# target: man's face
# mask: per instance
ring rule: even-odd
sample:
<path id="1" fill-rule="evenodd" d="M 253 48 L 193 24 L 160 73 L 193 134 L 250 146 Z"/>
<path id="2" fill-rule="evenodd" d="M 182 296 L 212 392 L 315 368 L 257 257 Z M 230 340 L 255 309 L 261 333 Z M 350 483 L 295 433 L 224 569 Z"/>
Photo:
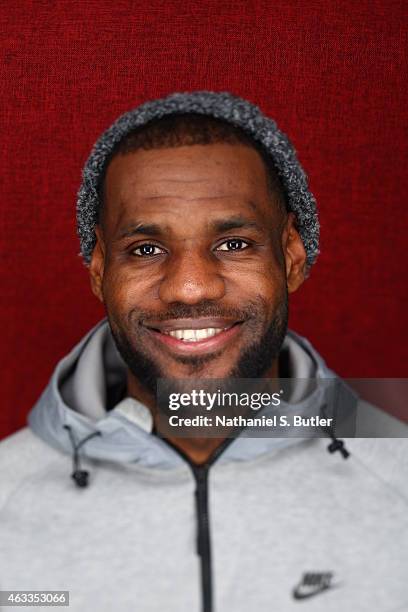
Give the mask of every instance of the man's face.
<path id="1" fill-rule="evenodd" d="M 156 377 L 183 379 L 191 378 L 258 377 L 266 374 L 279 351 L 287 327 L 287 293 L 297 288 L 303 279 L 305 252 L 291 215 L 285 218 L 268 186 L 266 168 L 260 156 L 254 149 L 242 145 L 212 144 L 153 150 L 143 150 L 115 157 L 110 164 L 105 179 L 105 205 L 102 225 L 97 228 L 98 239 L 90 267 L 93 291 L 104 303 L 113 335 L 123 358 L 136 378 L 149 389 L 153 389 Z"/>

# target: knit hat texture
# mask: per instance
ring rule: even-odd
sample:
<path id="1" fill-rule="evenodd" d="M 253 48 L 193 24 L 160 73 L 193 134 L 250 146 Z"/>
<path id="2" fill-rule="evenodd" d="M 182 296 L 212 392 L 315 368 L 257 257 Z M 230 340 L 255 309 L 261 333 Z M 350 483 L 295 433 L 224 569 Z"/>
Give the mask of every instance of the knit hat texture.
<path id="1" fill-rule="evenodd" d="M 83 180 L 78 193 L 77 206 L 77 232 L 80 240 L 81 254 L 86 265 L 90 263 L 92 252 L 96 242 L 95 227 L 98 217 L 99 201 L 98 188 L 107 162 L 116 145 L 131 131 L 151 121 L 171 114 L 196 113 L 221 119 L 240 128 L 262 144 L 272 159 L 286 194 L 288 210 L 296 213 L 297 227 L 305 248 L 309 267 L 314 263 L 319 252 L 319 225 L 316 202 L 308 187 L 307 177 L 297 158 L 294 148 L 285 134 L 279 130 L 275 121 L 263 115 L 259 108 L 248 101 L 226 92 L 199 91 L 190 93 L 175 93 L 163 98 L 147 102 L 120 116 L 97 140 L 83 169 Z"/>

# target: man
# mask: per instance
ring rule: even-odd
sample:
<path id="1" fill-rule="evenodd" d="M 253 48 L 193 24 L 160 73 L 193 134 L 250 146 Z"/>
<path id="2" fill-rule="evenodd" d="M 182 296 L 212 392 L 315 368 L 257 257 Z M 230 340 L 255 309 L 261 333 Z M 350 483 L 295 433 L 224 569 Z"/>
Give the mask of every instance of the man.
<path id="1" fill-rule="evenodd" d="M 334 376 L 308 341 L 287 330 L 288 296 L 302 285 L 317 257 L 319 228 L 315 203 L 290 143 L 273 122 L 250 103 L 225 93 L 177 94 L 145 104 L 120 118 L 98 140 L 86 165 L 76 213 L 82 254 L 90 273 L 92 291 L 103 302 L 107 315 L 57 366 L 50 383 L 29 417 L 29 427 L 2 442 L 0 448 L 1 476 L 0 513 L 0 589 L 69 591 L 72 610 L 211 611 L 361 610 L 392 611 L 408 605 L 407 568 L 407 458 L 404 426 L 380 411 L 359 401 L 356 433 L 367 432 L 389 439 L 348 438 L 346 446 L 332 427 L 316 427 L 321 436 L 252 436 L 242 427 L 233 435 L 183 436 L 159 431 L 161 413 L 156 393 L 158 379 L 168 379 L 177 391 L 192 390 L 189 381 L 302 379 L 308 383 L 301 390 L 296 386 L 284 405 L 305 416 L 331 407 L 321 383 L 336 380 L 349 404 L 356 396 Z M 72 455 L 74 469 L 70 480 L 67 453 Z"/>

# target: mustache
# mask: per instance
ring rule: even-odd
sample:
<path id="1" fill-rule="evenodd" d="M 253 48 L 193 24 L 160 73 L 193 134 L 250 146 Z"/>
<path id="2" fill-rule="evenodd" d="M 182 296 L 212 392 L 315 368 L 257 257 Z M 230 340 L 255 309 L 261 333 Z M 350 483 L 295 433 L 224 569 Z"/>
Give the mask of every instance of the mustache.
<path id="1" fill-rule="evenodd" d="M 151 320 L 163 322 L 170 319 L 216 317 L 223 318 L 229 318 L 239 320 L 245 320 L 257 317 L 264 312 L 266 302 L 264 298 L 259 296 L 257 300 L 251 301 L 241 308 L 222 306 L 209 300 L 203 301 L 196 305 L 190 305 L 183 303 L 174 303 L 164 312 L 143 311 L 137 310 L 132 311 L 132 317 L 147 322 Z"/>

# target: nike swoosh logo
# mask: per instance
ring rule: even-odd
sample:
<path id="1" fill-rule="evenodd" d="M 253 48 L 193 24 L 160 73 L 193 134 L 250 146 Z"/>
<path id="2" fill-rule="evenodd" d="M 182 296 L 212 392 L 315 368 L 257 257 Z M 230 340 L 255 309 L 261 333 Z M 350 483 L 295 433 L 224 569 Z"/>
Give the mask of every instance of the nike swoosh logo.
<path id="1" fill-rule="evenodd" d="M 321 585 L 316 588 L 312 589 L 305 588 L 304 585 L 299 585 L 293 590 L 293 595 L 294 599 L 299 600 L 307 599 L 323 592 L 334 587 L 331 585 Z"/>

